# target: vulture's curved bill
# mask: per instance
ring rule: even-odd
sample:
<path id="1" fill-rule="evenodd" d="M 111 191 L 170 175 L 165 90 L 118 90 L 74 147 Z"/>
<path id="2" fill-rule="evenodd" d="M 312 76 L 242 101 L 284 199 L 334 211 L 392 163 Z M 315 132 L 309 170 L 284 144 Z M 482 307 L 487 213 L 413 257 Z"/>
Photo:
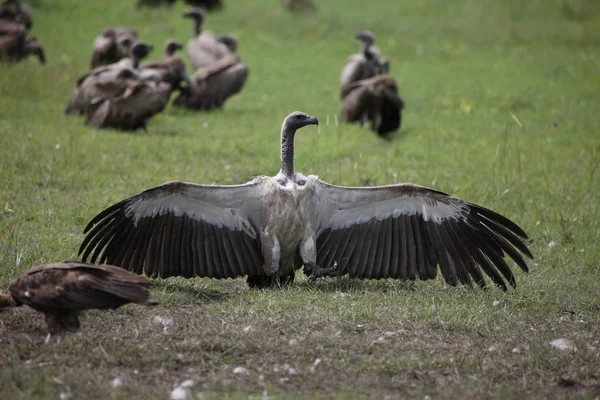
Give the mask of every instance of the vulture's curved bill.
<path id="1" fill-rule="evenodd" d="M 7 295 L 0 295 L 0 311 L 19 306 L 26 305 L 44 314 L 49 332 L 46 340 L 47 344 L 53 337 L 57 337 L 57 342 L 61 341 L 67 331 L 72 332 L 79 330 L 80 324 L 78 317 L 79 312 L 86 309 L 115 309 L 130 302 L 148 305 L 155 305 L 160 303 L 156 300 L 150 299 L 149 292 L 150 281 L 142 277 L 126 271 L 121 268 L 109 265 L 93 265 L 72 261 L 42 265 L 31 268 L 10 283 Z"/>
<path id="2" fill-rule="evenodd" d="M 316 118 L 301 112 L 294 112 L 285 118 L 281 131 L 281 171 L 274 177 L 260 176 L 245 184 L 230 186 L 201 185 L 177 181 L 165 183 L 112 205 L 93 218 L 85 229 L 86 236 L 79 250 L 84 260 L 108 262 L 139 274 L 166 278 L 171 276 L 229 278 L 247 275 L 250 287 L 292 281 L 296 269 L 304 265 L 304 272 L 312 277 L 348 275 L 361 278 L 432 279 L 436 277 L 438 264 L 445 280 L 451 285 L 476 283 L 485 287 L 484 274 L 490 276 L 495 283 L 506 290 L 506 281 L 515 286 L 515 277 L 503 257 L 508 254 L 525 272 L 528 268 L 522 256 L 533 258 L 523 240 L 526 236 L 520 227 L 500 214 L 433 189 L 411 184 L 400 184 L 376 187 L 345 187 L 330 185 L 313 175 L 305 176 L 294 171 L 294 135 L 298 128 L 319 123 Z"/>

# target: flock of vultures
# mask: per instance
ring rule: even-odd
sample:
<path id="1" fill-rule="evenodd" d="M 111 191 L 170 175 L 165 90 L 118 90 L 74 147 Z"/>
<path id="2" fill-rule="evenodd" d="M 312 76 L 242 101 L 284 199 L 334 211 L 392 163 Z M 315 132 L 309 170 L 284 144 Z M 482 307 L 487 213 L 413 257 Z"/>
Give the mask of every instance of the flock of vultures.
<path id="1" fill-rule="evenodd" d="M 294 169 L 294 138 L 299 129 L 319 123 L 316 117 L 296 110 L 284 119 L 280 130 L 281 170 L 274 176 L 259 176 L 247 183 L 229 186 L 207 185 L 173 181 L 149 189 L 111 205 L 93 217 L 84 230 L 85 236 L 78 250 L 82 260 L 38 266 L 29 270 L 9 284 L 8 293 L 0 296 L 0 311 L 25 304 L 45 314 L 50 338 L 60 341 L 66 332 L 79 329 L 78 313 L 85 309 L 115 308 L 130 302 L 151 305 L 159 303 L 151 299 L 147 277 L 206 277 L 219 279 L 245 277 L 250 288 L 278 287 L 291 283 L 299 270 L 311 279 L 346 276 L 367 279 L 434 280 L 439 270 L 447 283 L 486 286 L 486 275 L 500 288 L 516 287 L 515 277 L 505 258 L 509 258 L 524 271 L 529 270 L 524 258 L 533 258 L 525 242 L 526 234 L 516 223 L 493 211 L 434 189 L 409 183 L 372 187 L 347 187 L 331 185 L 314 175 L 305 176 Z M 173 91 L 179 92 L 175 105 L 204 110 L 222 106 L 227 98 L 241 90 L 249 72 L 236 53 L 237 41 L 232 35 L 217 36 L 201 30 L 205 13 L 196 8 L 183 16 L 194 21 L 194 37 L 186 46 L 196 73 L 188 77 L 184 61 L 174 53 L 183 46 L 172 39 L 165 42 L 163 59 L 142 63 L 153 47 L 139 40 L 136 31 L 128 28 L 107 28 L 94 42 L 90 73 L 79 80 L 66 112 L 86 114 L 89 125 L 133 130 L 144 126 L 148 118 L 163 109 Z M 374 45 L 374 34 L 364 30 L 355 36 L 362 44 L 361 51 L 347 59 L 341 74 L 342 115 L 346 121 L 363 123 L 381 134 L 398 129 L 403 101 L 389 72 L 389 62 Z M 36 42 L 26 34 L 26 8 L 16 0 L 10 0 L 12 24 L 22 24 L 25 43 Z"/>
<path id="2" fill-rule="evenodd" d="M 165 109 L 175 91 L 177 95 L 172 104 L 177 107 L 183 107 L 194 110 L 209 110 L 223 107 L 227 99 L 242 91 L 250 70 L 237 53 L 238 41 L 233 34 L 214 35 L 211 31 L 204 31 L 205 11 L 201 8 L 194 8 L 182 16 L 193 21 L 193 36 L 187 43 L 187 51 L 194 73 L 189 75 L 185 60 L 176 53 L 184 48 L 181 42 L 170 39 L 165 41 L 162 58 L 151 61 L 144 61 L 153 51 L 153 46 L 140 40 L 136 29 L 123 27 L 107 27 L 93 42 L 91 70 L 77 81 L 72 97 L 66 108 L 66 113 L 84 115 L 88 126 L 126 130 L 146 129 L 148 120 Z M 394 80 L 388 73 L 390 62 L 373 46 L 375 38 L 371 31 L 362 31 L 355 36 L 362 42 L 362 50 L 348 59 L 342 70 L 340 88 L 343 103 L 341 116 L 343 121 L 363 124 L 382 135 L 399 129 L 404 104 Z M 0 60 L 19 61 L 31 54 L 37 55 L 41 62 L 45 62 L 43 49 L 28 31 L 31 26 L 31 9 L 19 0 L 5 0 L 0 9 Z M 282 5 L 293 10 L 302 7 L 315 10 L 314 4 L 305 0 L 282 1 Z M 209 10 L 223 7 L 220 0 L 191 1 Z M 157 6 L 174 3 L 161 1 L 140 1 L 137 6 Z"/>

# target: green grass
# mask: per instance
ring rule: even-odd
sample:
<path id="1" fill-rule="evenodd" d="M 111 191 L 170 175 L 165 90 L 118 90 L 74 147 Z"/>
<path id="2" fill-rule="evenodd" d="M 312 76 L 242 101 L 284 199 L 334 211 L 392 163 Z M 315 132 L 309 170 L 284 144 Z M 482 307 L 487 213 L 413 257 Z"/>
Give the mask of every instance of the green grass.
<path id="1" fill-rule="evenodd" d="M 93 39 L 105 25 L 128 25 L 139 29 L 141 38 L 159 47 L 170 37 L 185 41 L 191 36 L 190 22 L 180 19 L 183 3 L 172 9 L 134 11 L 133 1 L 101 1 L 36 0 L 33 33 L 46 48 L 48 65 L 41 67 L 33 58 L 17 65 L 0 65 L 0 287 L 34 264 L 76 258 L 84 226 L 99 211 L 121 199 L 170 179 L 225 184 L 242 183 L 259 174 L 274 175 L 279 170 L 278 138 L 281 121 L 290 111 L 301 110 L 319 117 L 320 128 L 301 130 L 297 137 L 297 170 L 339 185 L 367 185 L 408 182 L 431 186 L 493 209 L 518 222 L 530 236 L 534 257 L 529 274 L 517 273 L 518 288 L 509 292 L 446 287 L 441 279 L 431 282 L 324 280 L 312 285 L 302 278 L 284 290 L 248 290 L 243 279 L 223 281 L 203 279 L 158 281 L 153 292 L 163 305 L 152 309 L 128 306 L 115 312 L 87 312 L 81 333 L 69 336 L 61 345 L 43 345 L 45 326 L 41 316 L 26 308 L 0 314 L 0 399 L 58 398 L 60 392 L 91 399 L 166 398 L 175 385 L 192 378 L 195 398 L 296 397 L 305 398 L 594 398 L 600 396 L 600 160 L 600 7 L 594 0 L 480 1 L 321 0 L 319 14 L 288 14 L 274 1 L 228 1 L 223 12 L 208 15 L 207 28 L 219 33 L 232 32 L 240 39 L 240 54 L 251 70 L 244 92 L 230 100 L 221 112 L 195 113 L 170 108 L 150 121 L 147 133 L 123 133 L 85 128 L 82 119 L 62 114 L 78 77 L 88 69 Z M 392 60 L 392 70 L 407 104 L 402 129 L 385 141 L 358 126 L 337 125 L 339 72 L 347 56 L 358 49 L 352 34 L 366 27 L 376 32 L 378 48 Z M 572 341 L 577 351 L 554 350 L 548 342 L 561 337 Z M 172 319 L 165 330 L 155 316 Z M 112 389 L 110 382 L 118 376 L 124 385 Z M 232 373 L 240 365 L 248 374 Z"/>

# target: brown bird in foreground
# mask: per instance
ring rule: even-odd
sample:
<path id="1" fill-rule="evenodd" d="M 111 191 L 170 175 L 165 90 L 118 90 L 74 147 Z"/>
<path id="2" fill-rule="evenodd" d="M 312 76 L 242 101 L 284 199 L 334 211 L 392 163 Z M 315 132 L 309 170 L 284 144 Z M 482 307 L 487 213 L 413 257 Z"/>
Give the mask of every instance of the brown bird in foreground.
<path id="1" fill-rule="evenodd" d="M 9 285 L 8 294 L 0 296 L 0 311 L 4 311 L 9 308 L 26 305 L 44 314 L 49 332 L 46 340 L 47 344 L 53 337 L 57 337 L 57 343 L 61 342 L 66 332 L 76 332 L 80 327 L 79 312 L 88 309 L 114 309 L 131 302 L 147 305 L 156 305 L 160 302 L 149 298 L 149 291 L 150 281 L 142 277 L 129 272 L 121 268 L 109 265 L 93 265 L 72 261 L 42 265 L 34 267 L 26 271 Z"/>

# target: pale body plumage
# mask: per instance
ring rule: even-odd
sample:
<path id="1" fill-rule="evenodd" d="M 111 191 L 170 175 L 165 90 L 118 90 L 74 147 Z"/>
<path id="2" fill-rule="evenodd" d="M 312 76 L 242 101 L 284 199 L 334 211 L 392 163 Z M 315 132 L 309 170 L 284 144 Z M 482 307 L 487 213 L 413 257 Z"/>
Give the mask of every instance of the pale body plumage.
<path id="1" fill-rule="evenodd" d="M 482 272 L 490 276 L 496 284 L 506 289 L 505 278 L 512 286 L 516 285 L 514 276 L 503 258 L 506 253 L 524 270 L 528 268 L 520 253 L 531 258 L 531 254 L 519 237 L 526 237 L 524 232 L 513 222 L 495 212 L 435 190 L 412 184 L 402 184 L 374 187 L 340 187 L 323 182 L 316 175 L 304 176 L 294 171 L 294 134 L 299 127 L 317 123 L 316 118 L 295 111 L 285 119 L 281 131 L 281 171 L 274 177 L 261 176 L 243 185 L 225 186 L 200 185 L 178 181 L 165 183 L 112 205 L 93 218 L 85 229 L 87 234 L 80 248 L 83 258 L 99 259 L 140 274 L 165 277 L 169 276 L 231 278 L 247 275 L 250 286 L 260 286 L 292 280 L 296 269 L 304 265 L 304 272 L 313 277 L 348 274 L 354 277 L 368 278 L 435 279 L 438 263 L 445 280 L 454 286 L 458 283 L 486 285 Z"/>

